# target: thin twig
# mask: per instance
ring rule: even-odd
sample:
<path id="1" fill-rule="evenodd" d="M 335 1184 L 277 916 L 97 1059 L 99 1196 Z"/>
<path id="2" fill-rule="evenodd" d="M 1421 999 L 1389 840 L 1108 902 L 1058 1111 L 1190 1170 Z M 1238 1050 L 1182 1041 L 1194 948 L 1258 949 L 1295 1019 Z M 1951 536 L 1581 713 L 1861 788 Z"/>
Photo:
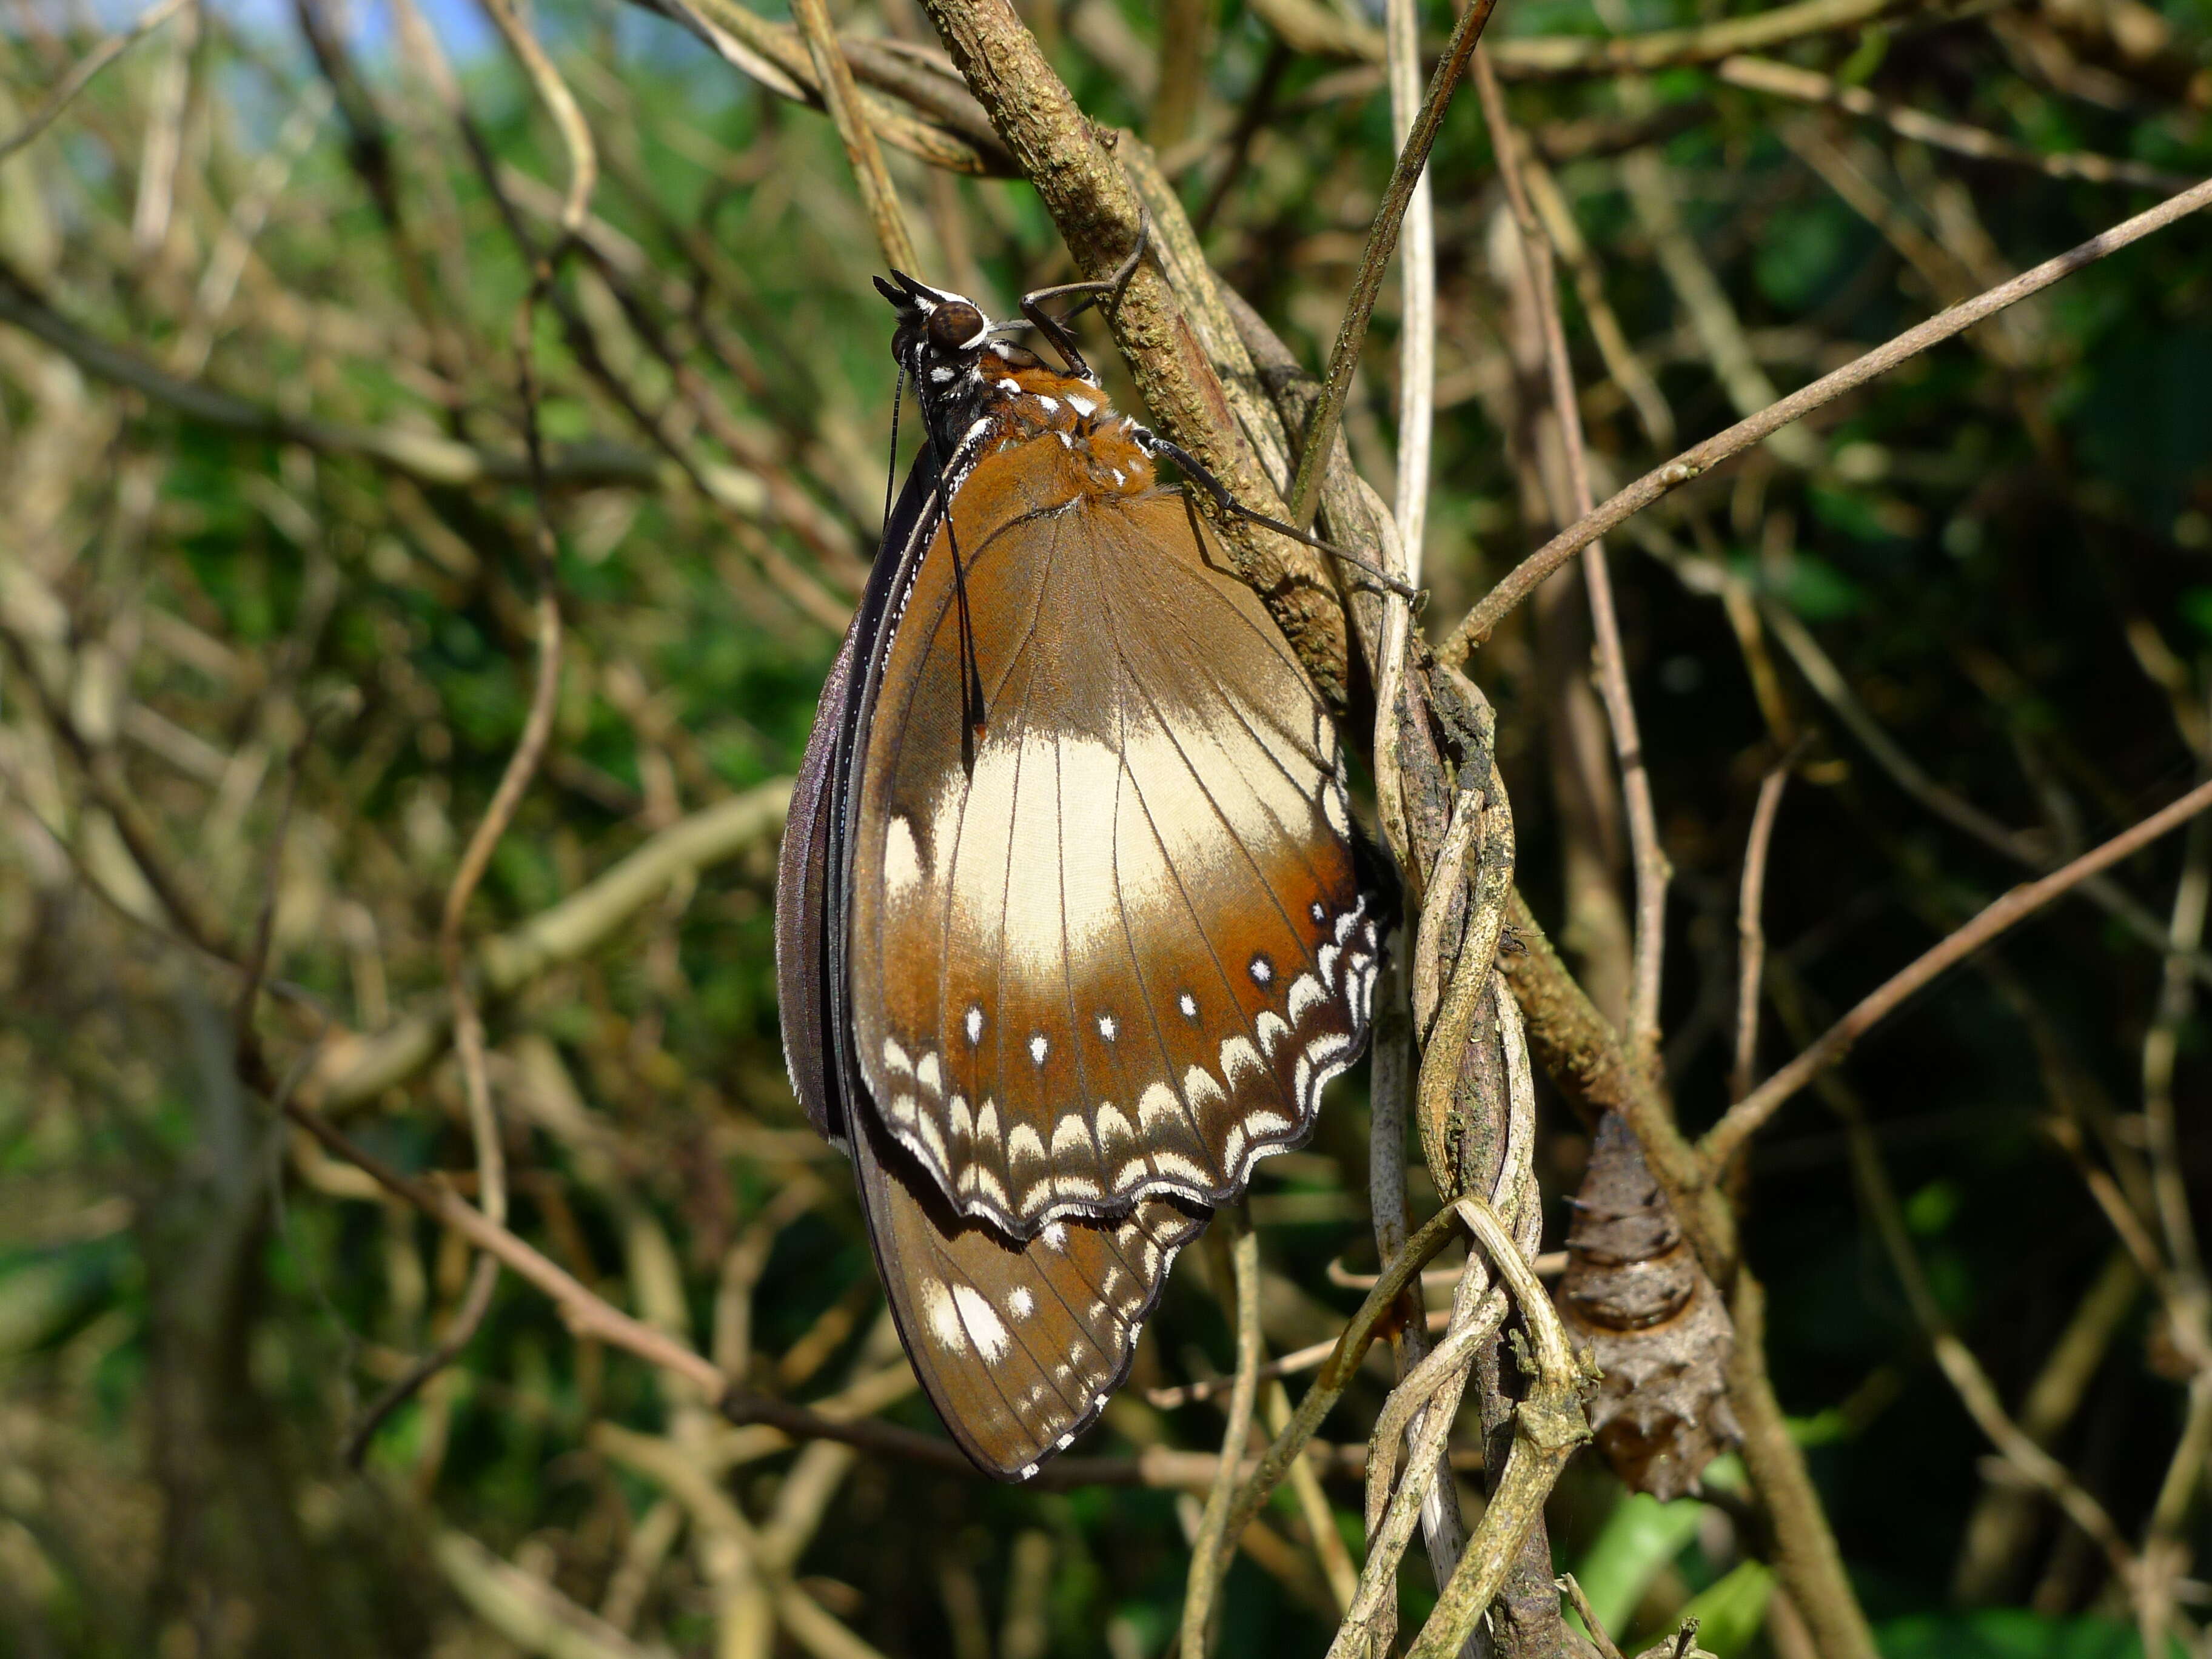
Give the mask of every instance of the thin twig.
<path id="1" fill-rule="evenodd" d="M 1472 0 L 1460 15 L 1431 78 L 1419 116 L 1406 138 L 1370 232 L 1324 379 L 1322 398 L 1309 420 L 1291 496 L 1288 521 L 1303 531 L 1310 526 L 1319 501 L 1330 441 L 1345 404 L 1385 270 L 1398 241 L 1401 227 L 1417 180 L 1425 168 L 1445 112 L 1495 7 L 1496 0 Z"/>
<path id="2" fill-rule="evenodd" d="M 1632 1055 L 1647 1067 L 1657 1065 L 1667 887 L 1672 872 L 1662 848 L 1602 541 L 1592 540 L 1583 550 L 1600 689 L 1620 773 L 1638 898 L 1626 1033 Z M 1516 222 L 1541 329 L 1549 380 L 1575 514 L 1589 516 L 1594 500 L 1580 414 L 1559 304 L 1550 246 L 1520 175 L 1521 145 L 1488 54 L 1477 52 L 1474 70 L 1500 173 Z"/>
<path id="3" fill-rule="evenodd" d="M 1451 1242 L 1457 1230 L 1452 1211 L 1442 1211 L 1411 1237 L 1402 1255 L 1391 1263 L 1346 1326 L 1288 1425 L 1277 1434 L 1255 1469 L 1237 1490 L 1229 1508 L 1216 1550 L 1221 1571 L 1241 1533 L 1285 1475 L 1291 1460 L 1298 1455 L 1347 1387 L 1385 1318 L 1391 1314 L 1406 1286 L 1415 1280 L 1421 1268 Z"/>
<path id="4" fill-rule="evenodd" d="M 1222 1216 L 1220 1224 L 1232 1230 L 1229 1253 L 1233 1277 L 1237 1351 L 1234 1384 L 1227 1413 L 1221 1460 L 1192 1544 L 1186 1595 L 1180 1621 L 1180 1653 L 1187 1659 L 1203 1659 L 1215 1596 L 1228 1561 L 1226 1551 L 1219 1548 L 1243 1451 L 1252 1429 L 1261 1358 L 1257 1237 L 1241 1212 L 1234 1207 Z"/>
<path id="5" fill-rule="evenodd" d="M 1580 1401 L 1585 1378 L 1552 1303 L 1529 1268 L 1518 1241 L 1490 1205 L 1465 1195 L 1453 1207 L 1511 1295 L 1530 1338 L 1528 1358 L 1535 1374 L 1529 1395 L 1516 1407 L 1512 1445 L 1504 1468 L 1493 1478 L 1489 1504 L 1459 1566 L 1408 1652 L 1408 1659 L 1444 1659 L 1461 1651 L 1497 1594 L 1567 1461 L 1589 1432 Z"/>
<path id="6" fill-rule="evenodd" d="M 1763 777 L 1748 836 L 1740 890 L 1738 927 L 1740 950 L 1734 1060 L 1730 1080 L 1730 1101 L 1740 1101 L 1751 1091 L 1755 1076 L 1759 1017 L 1765 949 L 1762 915 L 1764 887 L 1772 833 L 1792 763 L 1786 757 Z"/>
<path id="7" fill-rule="evenodd" d="M 1716 70 L 1721 79 L 1746 89 L 1837 108 L 1886 124 L 1900 137 L 1970 157 L 2022 167 L 2056 179 L 2075 179 L 2172 192 L 2190 186 L 2190 177 L 2136 161 L 2084 152 L 2042 153 L 2006 140 L 1985 130 L 1945 118 L 1881 98 L 1860 86 L 1849 85 L 1811 70 L 1759 57 L 1738 56 L 1722 60 Z"/>
<path id="8" fill-rule="evenodd" d="M 1397 460 L 1394 516 L 1403 555 L 1396 574 L 1418 589 L 1422 572 L 1434 410 L 1436 370 L 1436 250 L 1432 186 L 1425 168 L 1416 177 L 1407 200 L 1400 258 L 1401 301 Z M 1393 129 L 1401 155 L 1408 144 L 1418 118 L 1419 88 L 1419 13 L 1413 0 L 1387 0 L 1385 22 Z"/>
<path id="9" fill-rule="evenodd" d="M 1234 1376 L 1203 1378 L 1184 1384 L 1147 1389 L 1146 1397 L 1150 1405 L 1168 1410 L 1215 1397 L 1234 1387 Z M 1317 1368 L 1335 1351 L 1339 1338 L 1331 1338 L 1269 1360 L 1260 1368 L 1259 1376 L 1264 1381 L 1295 1376 Z M 1442 1334 L 1449 1320 L 1449 1310 L 1429 1310 L 1424 1316 L 1425 1329 L 1431 1334 Z M 1366 1289 L 1375 1282 L 1374 1276 L 1368 1276 Z"/>
<path id="10" fill-rule="evenodd" d="M 597 150 L 588 126 L 574 96 L 538 39 L 518 13 L 512 0 L 482 0 L 482 4 L 526 70 L 537 94 L 554 121 L 567 152 L 569 178 L 560 222 L 564 234 L 574 238 L 583 230 L 598 176 Z"/>
<path id="11" fill-rule="evenodd" d="M 1943 822 L 2023 867 L 2043 874 L 2056 867 L 2056 860 L 2040 841 L 2002 823 L 1930 777 L 1875 720 L 1812 632 L 1785 607 L 1770 598 L 1759 601 L 1758 612 L 1807 682 L 1898 787 Z M 2139 939 L 2164 951 L 2167 948 L 2166 927 L 2120 884 L 2098 876 L 2083 884 L 2082 891 Z M 2187 965 L 2201 981 L 2212 985 L 2212 959 L 2199 950 L 2186 957 Z M 1716 578 L 1726 575 L 1717 560 L 1710 562 Z"/>
<path id="12" fill-rule="evenodd" d="M 94 78 L 143 36 L 162 25 L 190 0 L 156 0 L 123 33 L 106 38 L 76 63 L 21 127 L 0 140 L 0 161 L 31 143 L 58 118 Z"/>
<path id="13" fill-rule="evenodd" d="M 331 1153 L 360 1167 L 383 1187 L 501 1262 L 556 1303 L 573 1335 L 623 1350 L 686 1379 L 711 1398 L 719 1398 L 730 1386 L 728 1378 L 706 1358 L 666 1334 L 621 1311 L 507 1229 L 495 1224 L 443 1182 L 418 1179 L 399 1172 L 357 1144 L 319 1113 L 294 1099 L 284 1103 L 283 1114 L 307 1131 Z"/>
<path id="14" fill-rule="evenodd" d="M 1869 1126 L 1853 1094 L 1841 1088 L 1828 1091 L 1829 1104 L 1843 1118 L 1859 1188 L 1915 1316 L 1929 1342 L 1938 1363 L 1971 1418 L 2021 1478 L 2050 1493 L 2067 1516 L 2104 1550 L 2122 1584 L 2133 1586 L 2136 1559 L 2109 1514 L 2055 1457 L 2021 1429 L 2003 1407 L 1996 1386 L 1945 1316 L 1925 1273 Z"/>
<path id="15" fill-rule="evenodd" d="M 1631 343 L 1606 294 L 1602 275 L 1557 181 L 1531 145 L 1517 156 L 1528 193 L 1543 223 L 1545 232 L 1559 258 L 1567 264 L 1591 336 L 1613 380 L 1633 407 L 1655 449 L 1664 453 L 1675 447 L 1676 428 L 1673 412 L 1657 383 Z"/>
<path id="16" fill-rule="evenodd" d="M 1573 1574 L 1568 1572 L 1558 1581 L 1559 1588 L 1565 1593 L 1571 1606 L 1587 1629 L 1602 1659 L 1625 1659 L 1593 1609 L 1584 1591 Z"/>
<path id="17" fill-rule="evenodd" d="M 1568 559 L 1647 507 L 1796 420 L 1893 369 L 1901 362 L 2212 203 L 2210 179 L 1983 294 L 1952 307 L 1648 472 L 1523 560 L 1462 619 L 1437 653 L 1455 666 L 1487 640 L 1499 621 Z"/>
<path id="18" fill-rule="evenodd" d="M 524 728 L 482 821 L 470 840 L 445 898 L 438 944 L 474 1147 L 482 1210 L 490 1225 L 503 1225 L 507 1218 L 507 1187 L 501 1127 L 487 1071 L 485 1032 L 463 955 L 461 935 L 467 907 L 530 786 L 550 741 L 559 690 L 563 635 L 555 580 L 556 545 L 543 487 L 538 493 L 538 597 L 536 675 Z M 498 1259 L 487 1252 L 477 1258 L 460 1305 L 435 1349 L 385 1391 L 347 1437 L 345 1461 L 356 1464 L 382 1423 L 465 1349 L 489 1310 L 498 1273 Z M 541 267 L 517 314 L 514 333 L 521 386 L 526 450 L 542 479 L 543 457 L 532 331 L 538 299 L 555 275 L 550 261 Z M 584 201 L 572 192 L 571 210 L 580 217 Z M 577 177 L 588 179 L 589 166 L 579 161 Z"/>
<path id="19" fill-rule="evenodd" d="M 919 264 L 902 208 L 872 129 L 863 115 L 852 69 L 840 46 L 824 0 L 793 0 L 793 13 L 810 52 L 826 107 L 842 140 L 882 252 L 894 270 L 913 272 Z"/>
<path id="20" fill-rule="evenodd" d="M 1822 1036 L 1729 1110 L 1699 1143 L 1698 1151 L 1711 1170 L 1724 1168 L 1746 1139 L 1819 1072 L 1838 1060 L 1858 1038 L 1928 982 L 2095 872 L 2109 867 L 2212 806 L 2212 781 L 2209 781 L 2051 875 L 2014 889 L 1865 997 Z"/>

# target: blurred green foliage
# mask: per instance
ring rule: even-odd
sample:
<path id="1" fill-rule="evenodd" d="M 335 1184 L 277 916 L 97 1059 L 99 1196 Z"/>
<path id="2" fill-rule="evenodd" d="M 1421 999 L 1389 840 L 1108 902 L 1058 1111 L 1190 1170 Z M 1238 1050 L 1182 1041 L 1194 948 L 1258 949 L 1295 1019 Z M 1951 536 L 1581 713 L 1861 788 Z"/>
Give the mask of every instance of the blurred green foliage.
<path id="1" fill-rule="evenodd" d="M 441 439 L 512 458 L 524 445 L 512 337 L 564 161 L 519 73 L 495 52 L 448 64 L 471 131 L 445 106 L 402 7 L 345 15 L 318 0 L 345 56 L 319 69 L 293 19 L 198 8 L 110 69 L 31 147 L 0 161 L 0 1654 L 507 1654 L 531 1645 L 434 1550 L 457 1530 L 562 1605 L 622 1626 L 612 1651 L 742 1652 L 742 1572 L 668 1488 L 594 1437 L 594 1425 L 668 1437 L 759 1525 L 821 1485 L 792 1570 L 821 1607 L 885 1654 L 1159 1655 L 1181 1605 L 1185 1534 L 1175 1492 L 1006 1489 L 825 1447 L 793 1452 L 713 1419 L 626 1356 L 578 1343 L 541 1297 L 510 1279 L 460 1363 L 379 1434 L 360 1472 L 336 1448 L 366 1402 L 436 1340 L 468 1262 L 453 1240 L 295 1142 L 231 1064 L 236 977 L 173 940 L 35 693 L 34 675 L 93 732 L 234 937 L 247 938 L 276 874 L 266 1042 L 283 1063 L 439 1004 L 437 916 L 462 846 L 518 741 L 529 702 L 535 507 L 528 490 L 406 475 L 354 445 L 276 441 L 123 385 L 23 321 L 20 296 L 134 360 L 292 419 Z M 1756 620 L 1762 602 L 1814 629 L 1869 714 L 1942 787 L 2053 853 L 2077 850 L 2170 799 L 2201 773 L 2212 650 L 2212 257 L 2189 222 L 1915 364 L 1813 422 L 1823 464 L 1809 475 L 1762 451 L 1641 521 L 1614 548 L 1635 686 L 1677 876 L 1668 1004 L 1669 1082 L 1692 1127 L 1726 1099 L 1735 883 L 1759 775 L 1808 732 L 1768 878 L 1776 977 L 1814 1028 L 2022 873 L 1929 814 L 1850 735 Z M 643 11 L 548 4 L 538 19 L 600 140 L 598 259 L 573 255 L 532 351 L 556 463 L 618 448 L 647 481 L 561 489 L 551 499 L 567 662 L 548 758 L 467 920 L 479 939 L 582 889 L 656 832 L 735 793 L 789 775 L 880 511 L 891 383 L 877 264 L 833 134 Z M 811 1139 L 781 1079 L 772 981 L 772 843 L 680 880 L 600 948 L 490 1012 L 516 1226 L 611 1299 L 734 1361 L 757 1388 L 816 1401 L 894 1359 L 843 1164 Z M 1968 1522 L 2005 1492 L 1862 1218 L 1833 1122 L 1809 1101 L 1760 1144 L 1747 1173 L 1750 1255 L 1771 1289 L 1771 1361 L 1887 1659 L 2102 1659 L 2142 1650 L 2102 1563 L 2045 1504 L 1966 1575 Z M 2011 1402 L 2040 1375 L 2114 1247 L 2111 1228 L 2045 1131 L 2069 1116 L 2124 1171 L 2141 1145 L 2142 1036 L 2157 1015 L 2160 957 L 2078 901 L 1925 994 L 1850 1068 L 1942 1305 Z M 1708 67 L 1654 80 L 1664 106 L 1695 106 L 1662 150 L 1691 242 L 1717 277 L 1758 362 L 1785 391 L 1960 296 L 2110 225 L 2145 193 L 1971 160 L 1725 85 Z M 1901 15 L 1892 27 L 1812 38 L 1791 59 L 2045 153 L 2087 149 L 2185 173 L 2212 170 L 2205 117 L 2212 16 L 2185 0 Z M 1514 365 L 1493 169 L 1472 103 L 1454 109 L 1437 161 L 1441 406 L 1425 621 L 1440 632 L 1549 528 L 1527 466 L 1538 421 Z M 1373 76 L 1299 56 L 1208 250 L 1310 365 L 1324 355 L 1389 155 Z M 1554 1498 L 1557 1564 L 1582 1576 L 1616 1635 L 1654 1637 L 1700 1610 L 1722 1658 L 1778 1650 L 1764 1630 L 1764 1524 L 1738 1486 L 1706 1504 L 1633 1498 L 1585 1457 Z M 1634 101 L 1601 78 L 1516 82 L 1516 115 L 1551 156 L 1607 294 L 1687 441 L 1735 417 L 1613 151 L 1587 137 Z M 1370 1267 L 1363 1081 L 1340 1084 L 1312 1147 L 1261 1166 L 1268 1340 L 1285 1350 L 1330 1335 L 1357 1293 L 1331 1285 L 1333 1261 Z M 1564 734 L 1586 639 L 1529 615 L 1478 658 L 1520 824 L 1521 885 L 1572 952 Z M 2186 1395 L 2148 1297 L 2115 1318 L 2052 1449 L 2139 1538 L 2180 1430 Z M 940 282 L 977 269 L 988 304 L 1070 274 L 1032 192 L 893 167 Z M 1135 1375 L 1087 1447 L 1207 1448 L 1221 1431 L 1207 1405 L 1154 1408 L 1146 1389 L 1213 1374 L 1228 1336 L 1199 1252 L 1179 1271 Z M 1224 1658 L 1322 1650 L 1334 1625 L 1287 1498 L 1265 1517 L 1279 1547 L 1232 1571 L 1223 1606 Z M 1035 12 L 1057 64 L 1096 118 L 1145 128 L 1146 6 L 1082 0 Z M 351 1131 L 410 1170 L 472 1163 L 448 1061 L 346 1105 Z M 1204 142 L 1166 158 L 1203 200 L 1273 36 L 1253 9 L 1212 8 Z M 1569 298 L 1577 373 L 1601 477 L 1614 483 L 1660 460 Z M 0 132 L 93 46 L 82 19 L 20 13 L 0 67 Z M 1388 296 L 1348 423 L 1355 458 L 1378 484 L 1390 478 L 1395 302 Z M 2200 1195 L 2212 1170 L 2201 1021 L 2180 1024 L 2181 1175 Z M 1561 1237 L 1584 1132 L 1554 1101 L 1540 1167 Z M 1607 32 L 1585 0 L 1506 0 L 1500 33 Z M 681 468 L 719 466 L 789 487 L 799 506 L 717 504 Z M 2165 925 L 2184 849 L 2161 845 L 2117 873 Z M 1802 158 L 1825 144 L 1922 240 L 1873 222 Z M 813 1195 L 731 1291 L 748 1228 L 781 1193 Z M 161 211 L 163 76 L 182 77 L 181 138 Z M 1327 1432 L 1357 1440 L 1386 1386 L 1378 1370 Z M 302 102 L 339 76 L 338 111 L 278 146 Z M 1722 9 L 1647 0 L 1636 28 L 1693 25 Z M 840 13 L 854 28 L 915 31 L 898 0 Z M 1406 1570 L 1410 1629 L 1434 1593 L 1425 1565 Z M 1763 1052 L 1782 1058 L 1800 1031 L 1776 1005 Z M 2193 1502 L 2175 1546 L 2201 1557 L 2206 1510 Z M 883 1408 L 893 1422 L 935 1431 L 910 1395 Z"/>

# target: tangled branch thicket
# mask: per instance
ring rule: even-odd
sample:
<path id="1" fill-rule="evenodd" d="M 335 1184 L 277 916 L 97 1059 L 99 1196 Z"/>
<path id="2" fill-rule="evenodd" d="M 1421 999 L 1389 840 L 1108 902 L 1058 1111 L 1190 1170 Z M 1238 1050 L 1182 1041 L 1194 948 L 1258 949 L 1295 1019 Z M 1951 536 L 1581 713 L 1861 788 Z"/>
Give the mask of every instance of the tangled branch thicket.
<path id="1" fill-rule="evenodd" d="M 1734 12 L 1716 0 L 1475 0 L 1461 10 L 1322 0 L 798 0 L 787 22 L 732 0 L 151 5 L 137 15 L 15 0 L 0 69 L 0 1650 L 27 1655 L 1097 1656 L 1672 1653 L 1807 1656 L 2211 1653 L 2212 1297 L 2195 1228 L 2212 1167 L 2199 991 L 2212 975 L 2212 29 L 2186 0 L 1809 1 Z M 883 1306 L 845 1170 L 799 1116 L 777 1051 L 769 909 L 789 775 L 883 514 L 888 326 L 866 278 L 888 259 L 987 302 L 1116 265 L 1145 219 L 1151 251 L 1092 361 L 1251 511 L 1300 523 L 1394 581 L 1238 519 L 1222 535 L 1345 724 L 1404 913 L 1369 1061 L 1177 1277 L 1101 1431 L 1019 1490 L 979 1482 L 920 1401 Z"/>

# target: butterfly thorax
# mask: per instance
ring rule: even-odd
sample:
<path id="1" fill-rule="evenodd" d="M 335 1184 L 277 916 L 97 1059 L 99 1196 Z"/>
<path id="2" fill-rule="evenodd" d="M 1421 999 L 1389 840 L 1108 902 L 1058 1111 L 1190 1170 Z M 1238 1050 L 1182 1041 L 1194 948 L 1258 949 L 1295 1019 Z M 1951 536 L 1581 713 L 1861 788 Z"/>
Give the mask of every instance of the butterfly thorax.
<path id="1" fill-rule="evenodd" d="M 1142 493 L 1156 483 L 1152 461 L 1140 444 L 1141 427 L 1114 410 L 1094 374 L 1053 368 L 1028 347 L 996 336 L 1003 331 L 966 297 L 906 281 L 908 285 L 892 355 L 916 386 L 932 445 L 944 459 L 945 482 L 955 492 L 980 461 L 999 451 L 1041 439 L 1054 440 L 1071 454 L 1088 489 L 1104 495 Z"/>

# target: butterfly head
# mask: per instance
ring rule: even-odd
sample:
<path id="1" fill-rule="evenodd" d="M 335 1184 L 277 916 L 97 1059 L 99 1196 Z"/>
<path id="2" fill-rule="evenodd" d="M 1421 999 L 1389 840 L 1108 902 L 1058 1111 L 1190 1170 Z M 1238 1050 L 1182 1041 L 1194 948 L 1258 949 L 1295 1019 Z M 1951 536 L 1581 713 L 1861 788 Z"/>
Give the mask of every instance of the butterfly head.
<path id="1" fill-rule="evenodd" d="M 995 327 L 973 301 L 957 294 L 932 288 L 896 270 L 890 282 L 877 277 L 876 286 L 898 314 L 892 345 L 893 358 L 917 383 L 943 389 L 974 368 Z"/>

